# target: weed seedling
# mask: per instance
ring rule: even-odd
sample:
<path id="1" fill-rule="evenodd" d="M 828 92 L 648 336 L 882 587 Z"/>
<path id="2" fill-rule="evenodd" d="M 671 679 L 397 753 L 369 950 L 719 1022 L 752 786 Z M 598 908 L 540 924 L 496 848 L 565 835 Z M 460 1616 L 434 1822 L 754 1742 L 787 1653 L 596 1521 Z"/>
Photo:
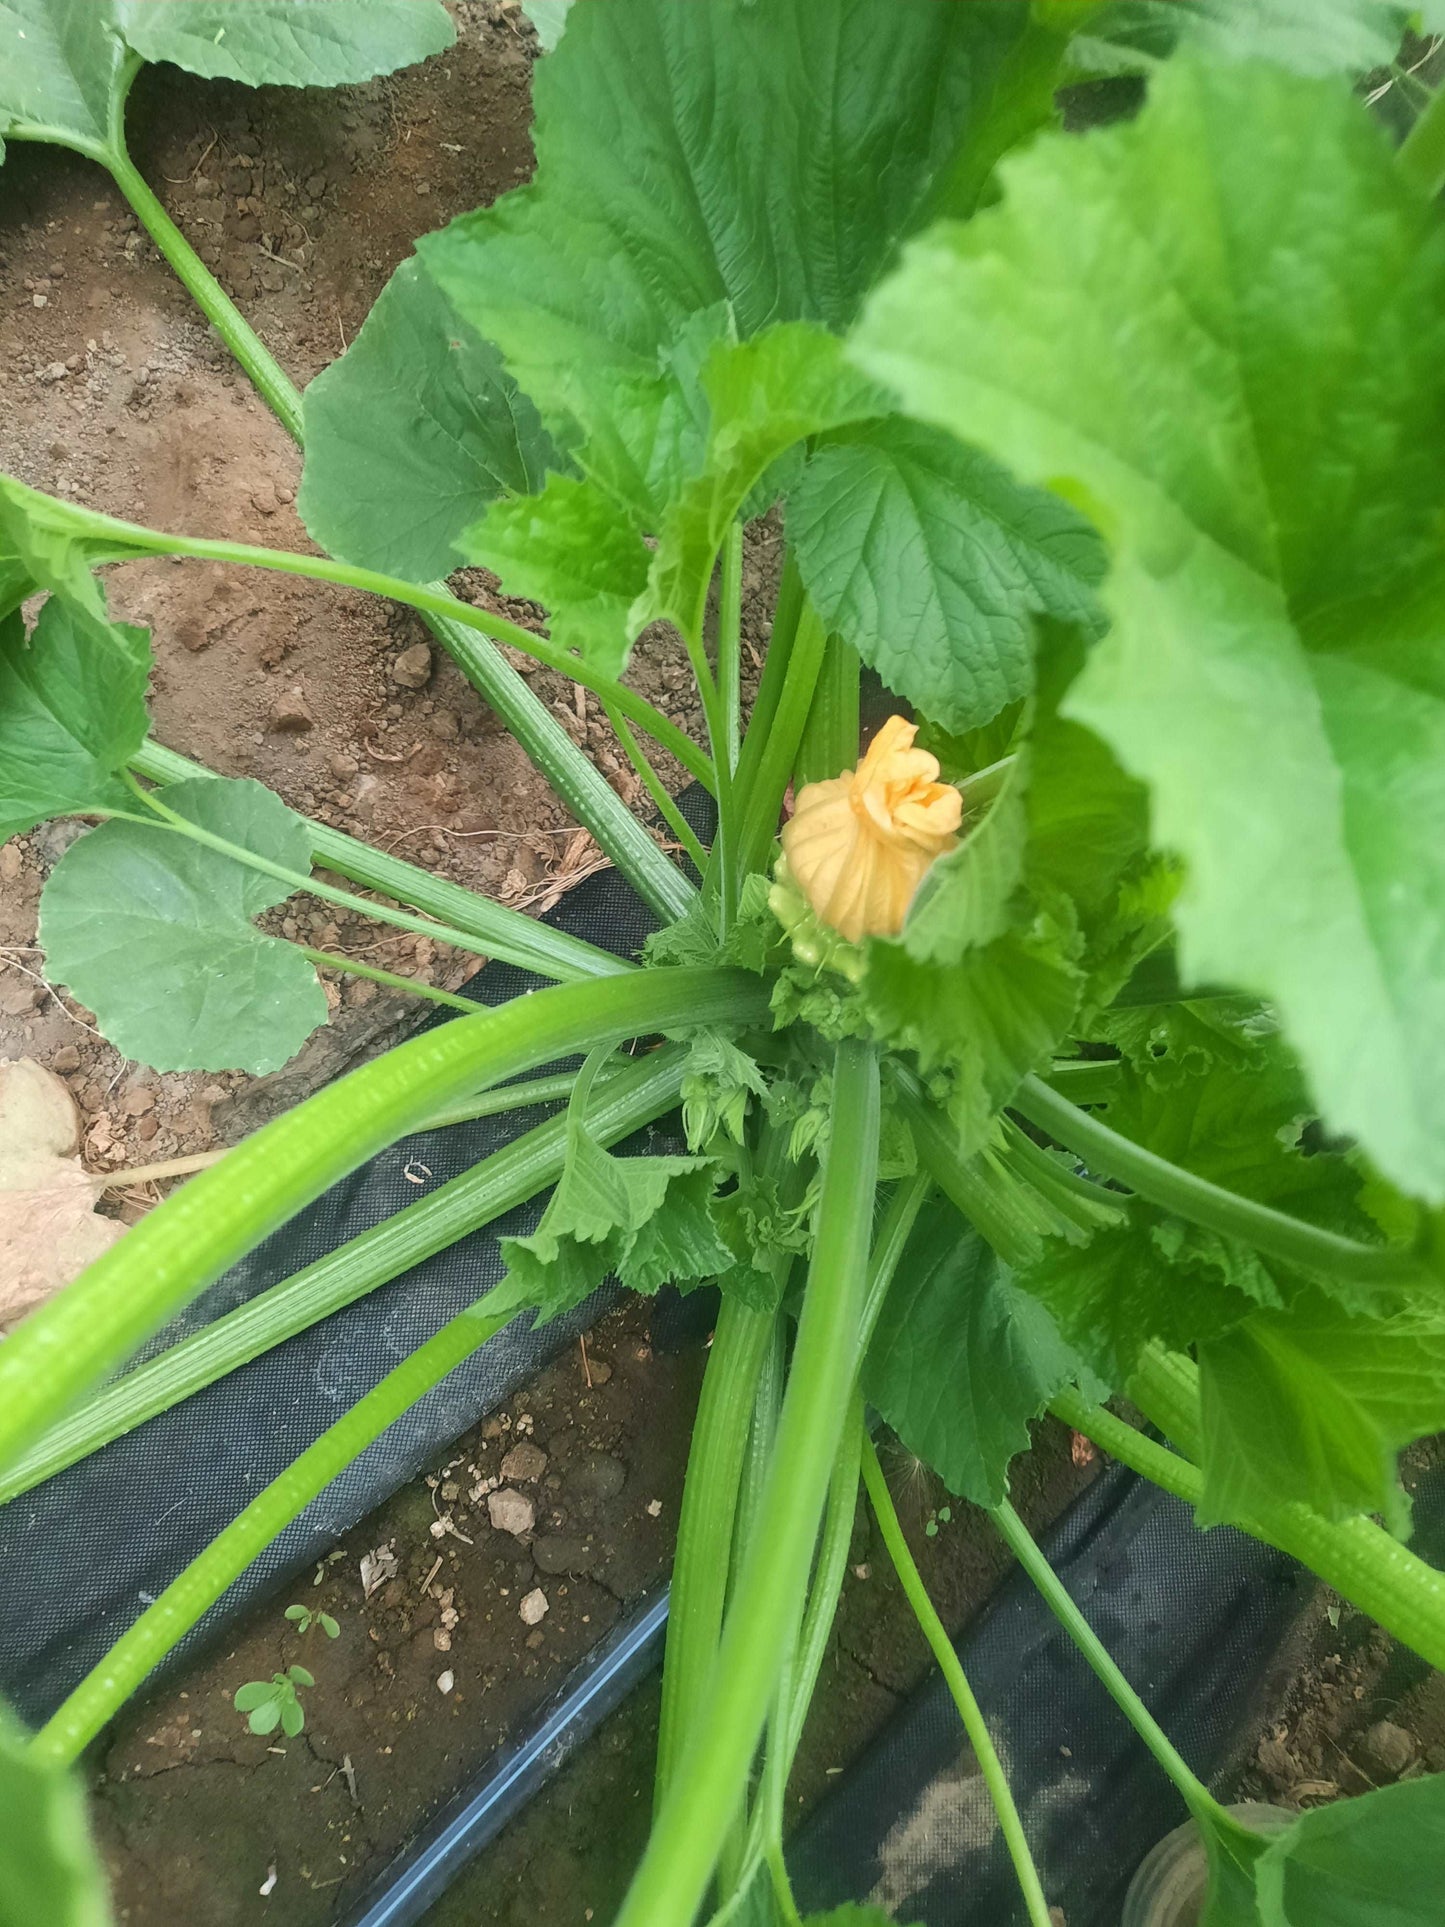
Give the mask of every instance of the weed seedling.
<path id="1" fill-rule="evenodd" d="M 237 1711 L 246 1713 L 249 1731 L 258 1735 L 270 1734 L 279 1726 L 287 1737 L 294 1737 L 303 1731 L 305 1716 L 300 1696 L 301 1690 L 315 1686 L 314 1676 L 301 1665 L 294 1665 L 275 1673 L 270 1681 L 251 1681 L 236 1689 L 233 1702 Z"/>

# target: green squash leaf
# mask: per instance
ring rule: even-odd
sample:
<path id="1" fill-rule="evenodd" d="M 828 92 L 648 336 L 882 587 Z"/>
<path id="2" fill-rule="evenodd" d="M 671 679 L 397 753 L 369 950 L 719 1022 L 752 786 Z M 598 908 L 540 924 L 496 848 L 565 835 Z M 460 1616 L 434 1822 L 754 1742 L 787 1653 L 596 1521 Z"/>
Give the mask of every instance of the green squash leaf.
<path id="1" fill-rule="evenodd" d="M 203 77 L 236 80 L 248 85 L 333 86 L 356 83 L 414 64 L 450 47 L 456 31 L 440 0 L 117 0 L 117 24 L 130 47 L 148 61 L 168 61 Z"/>
<path id="2" fill-rule="evenodd" d="M 1029 1426 L 1061 1387 L 1079 1377 L 1082 1367 L 1039 1300 L 1015 1285 L 988 1245 L 951 1210 L 934 1206 L 920 1219 L 892 1284 L 863 1369 L 863 1391 L 910 1451 L 933 1467 L 951 1491 L 981 1506 L 997 1506 L 1008 1493 L 1008 1463 L 1029 1444 Z"/>
<path id="3" fill-rule="evenodd" d="M 1103 623 L 1095 591 L 1105 572 L 1105 554 L 1096 534 L 1076 512 L 1053 496 L 1021 486 L 992 459 L 920 424 L 887 419 L 829 440 L 812 456 L 789 499 L 787 529 L 805 585 L 822 618 L 896 691 L 948 730 L 959 731 L 984 723 L 1033 687 L 1032 612 L 1043 612 L 1098 632 Z"/>
<path id="4" fill-rule="evenodd" d="M 1361 1176 L 1349 1158 L 1306 1145 L 1311 1108 L 1296 1066 L 1277 1040 L 1261 1037 L 1249 1053 L 1201 1055 L 1201 1072 L 1159 1080 L 1127 1063 L 1106 1101 L 1092 1107 L 1113 1130 L 1196 1175 L 1299 1218 L 1348 1235 L 1377 1238 L 1358 1204 Z M 1099 1232 L 1084 1248 L 1053 1243 L 1020 1282 L 1048 1304 L 1065 1336 L 1111 1384 L 1121 1384 L 1152 1338 L 1182 1350 L 1233 1331 L 1262 1308 L 1277 1308 L 1300 1292 L 1298 1279 L 1241 1245 L 1192 1226 L 1134 1197 L 1125 1224 Z"/>
<path id="5" fill-rule="evenodd" d="M 1075 58 L 1095 71 L 1147 67 L 1180 47 L 1213 59 L 1269 61 L 1302 75 L 1357 74 L 1391 63 L 1400 47 L 1402 35 L 1414 9 L 1396 0 L 1115 0 L 1088 20 L 1086 32 L 1075 46 Z"/>
<path id="6" fill-rule="evenodd" d="M 1061 891 L 1071 897 L 1086 925 L 1092 928 L 1118 911 L 1120 886 L 1137 877 L 1149 843 L 1148 796 L 1144 786 L 1126 773 L 1104 741 L 1059 711 L 1087 656 L 1081 633 L 1046 620 L 1039 625 L 1038 689 L 1027 737 L 1029 765 L 1026 798 L 1029 832 L 1027 875 L 1035 887 Z"/>
<path id="7" fill-rule="evenodd" d="M 125 624 L 102 623 L 77 606 L 53 596 L 45 603 L 29 640 L 18 609 L 0 620 L 0 842 L 54 816 L 130 809 L 135 800 L 117 775 L 143 742 L 147 728 L 145 697 L 151 662 L 148 631 Z"/>
<path id="8" fill-rule="evenodd" d="M 455 33 L 439 0 L 102 0 L 0 0 L 0 158 L 5 138 L 41 140 L 70 146 L 106 164 L 122 152 L 121 108 L 128 47 L 144 60 L 166 60 L 197 74 L 225 76 L 252 84 L 332 85 L 392 71 L 450 45 Z"/>
<path id="9" fill-rule="evenodd" d="M 965 952 L 955 964 L 920 963 L 901 942 L 875 941 L 868 944 L 866 972 L 858 988 L 876 1033 L 916 1054 L 923 1071 L 942 1070 L 954 1079 L 949 1109 L 958 1134 L 959 1155 L 969 1157 L 988 1141 L 996 1115 L 1008 1102 L 1025 1075 L 1042 1066 L 1068 1029 L 1078 1005 L 1079 977 L 1073 959 L 1072 932 L 1041 910 L 993 941 Z"/>
<path id="10" fill-rule="evenodd" d="M 104 1875 L 92 1842 L 82 1784 L 69 1770 L 36 1755 L 20 1727 L 0 1708 L 0 1927 L 107 1927 L 112 1918 Z"/>
<path id="11" fill-rule="evenodd" d="M 591 481 L 553 473 L 539 494 L 512 496 L 495 503 L 456 545 L 463 558 L 496 572 L 508 594 L 538 601 L 548 610 L 551 639 L 614 678 L 623 672 L 635 631 L 630 614 L 646 588 L 652 556 L 630 512 Z"/>
<path id="12" fill-rule="evenodd" d="M 460 322 L 415 258 L 397 268 L 349 349 L 310 384 L 305 394 L 306 456 L 298 507 L 311 535 L 329 554 L 420 583 L 445 576 L 457 566 L 456 542 L 487 502 L 505 493 L 529 494 L 542 487 L 546 471 L 562 459 L 530 404 L 503 370 L 498 351 Z"/>
<path id="13" fill-rule="evenodd" d="M 0 474 L 0 563 L 12 608 L 37 588 L 65 597 L 97 622 L 106 621 L 106 608 L 101 586 L 92 574 L 93 565 L 131 550 L 101 541 L 100 519 L 79 505 L 67 504 L 24 485 L 8 475 Z"/>
<path id="14" fill-rule="evenodd" d="M 1151 787 L 1155 841 L 1185 857 L 1189 874 L 1174 910 L 1186 978 L 1237 984 L 1276 1002 L 1331 1128 L 1355 1134 L 1390 1178 L 1433 1203 L 1445 1199 L 1445 730 L 1445 559 L 1438 524 L 1445 484 L 1445 236 L 1437 210 L 1408 186 L 1379 131 L 1343 83 L 1306 82 L 1268 68 L 1173 62 L 1161 69 L 1139 119 L 1078 140 L 1046 137 L 1005 164 L 1004 206 L 918 242 L 870 307 L 857 344 L 862 365 L 899 389 L 907 406 L 1085 504 L 1110 541 L 1109 634 L 1094 650 L 1065 705 Z"/>
<path id="15" fill-rule="evenodd" d="M 683 1287 L 726 1270 L 734 1260 L 711 1218 L 710 1203 L 718 1168 L 703 1158 L 659 1156 L 613 1156 L 574 1118 L 570 1118 L 567 1163 L 535 1233 L 501 1241 L 511 1289 L 546 1322 L 579 1304 L 613 1274 L 629 1289 L 651 1294 L 670 1282 Z"/>
<path id="16" fill-rule="evenodd" d="M 957 849 L 935 861 L 920 885 L 909 908 L 901 942 L 911 958 L 923 963 L 956 964 L 967 950 L 985 945 L 1004 935 L 1014 922 L 1014 899 L 1023 880 L 1028 829 L 1025 795 L 1028 765 L 1026 755 L 1021 751 L 1005 777 L 1002 789 L 977 820 L 964 819 L 962 840 Z"/>
<path id="17" fill-rule="evenodd" d="M 1272 1025 L 1255 1000 L 1220 996 L 1215 998 L 1113 1008 L 1096 1016 L 1085 1032 L 1091 1040 L 1112 1044 L 1154 1089 L 1169 1089 L 1186 1079 L 1201 1076 L 1216 1066 L 1236 1071 L 1262 1066 Z"/>
<path id="18" fill-rule="evenodd" d="M 291 886 L 157 825 L 112 821 L 77 841 L 58 862 L 42 894 L 40 932 L 49 974 L 95 1012 L 103 1033 L 126 1055 L 161 1070 L 274 1070 L 287 1061 L 327 1016 L 326 1000 L 313 968 L 297 948 L 256 931 L 251 919 L 291 894 Z M 306 825 L 258 782 L 204 778 L 167 787 L 165 804 L 207 831 L 303 876 L 311 869 Z"/>
<path id="19" fill-rule="evenodd" d="M 1259 1313 L 1199 1350 L 1206 1483 L 1199 1513 L 1202 1524 L 1262 1514 L 1271 1505 L 1298 1499 L 1332 1520 L 1360 1513 L 1380 1513 L 1399 1536 L 1408 1533 L 1410 1507 L 1397 1479 L 1396 1460 L 1399 1449 L 1445 1427 L 1445 1313 L 1416 1310 L 1393 1318 L 1359 1316 L 1314 1294 L 1296 1294 L 1287 1313 Z"/>
<path id="20" fill-rule="evenodd" d="M 1288 1830 L 1271 1839 L 1256 1865 L 1256 1881 L 1265 1918 L 1282 1922 L 1284 1927 L 1435 1927 L 1445 1877 L 1445 1777 L 1433 1774 L 1301 1813 Z"/>
<path id="21" fill-rule="evenodd" d="M 714 562 L 726 531 L 776 463 L 807 436 L 881 412 L 888 404 L 882 392 L 848 366 L 840 340 L 815 325 L 793 322 L 766 329 L 744 343 L 718 343 L 701 368 L 701 386 L 709 406 L 708 436 L 699 472 L 687 480 L 663 517 L 647 595 L 632 613 L 634 632 L 658 617 L 670 618 L 685 633 L 699 634 Z M 752 504 L 758 512 L 769 505 L 770 496 Z"/>
<path id="22" fill-rule="evenodd" d="M 1251 1253 L 1207 1231 L 1188 1226 L 1137 1200 L 1132 1200 L 1123 1225 L 1101 1229 L 1083 1247 L 1055 1237 L 1047 1241 L 1037 1262 L 1017 1277 L 1019 1285 L 1046 1305 L 1064 1339 L 1106 1385 L 1124 1385 L 1145 1347 L 1156 1337 L 1177 1350 L 1233 1329 L 1263 1304 L 1278 1305 L 1280 1296 L 1270 1274 Z"/>
<path id="23" fill-rule="evenodd" d="M 1343 1155 L 1305 1146 L 1306 1128 L 1314 1112 L 1297 1066 L 1277 1037 L 1264 1036 L 1251 1051 L 1228 1055 L 1222 1048 L 1196 1076 L 1161 1081 L 1132 1066 L 1125 1069 L 1106 1099 L 1093 1108 L 1111 1128 L 1200 1177 L 1295 1216 L 1350 1235 L 1365 1235 L 1364 1223 L 1353 1203 L 1362 1181 L 1353 1163 Z"/>
<path id="24" fill-rule="evenodd" d="M 522 0 L 522 10 L 532 23 L 543 51 L 550 52 L 555 48 L 565 28 L 568 13 L 573 0 Z"/>
<path id="25" fill-rule="evenodd" d="M 0 157 L 6 137 L 57 141 L 98 157 L 108 150 L 119 76 L 125 60 L 125 47 L 113 31 L 114 7 L 105 0 L 0 0 Z"/>
<path id="26" fill-rule="evenodd" d="M 743 340 L 775 322 L 807 320 L 842 329 L 942 172 L 956 163 L 973 122 L 984 119 L 1010 55 L 1030 30 L 1030 10 L 999 0 L 940 8 L 929 0 L 781 0 L 678 6 L 670 0 L 611 0 L 574 11 L 558 47 L 535 71 L 535 182 L 420 243 L 421 258 L 467 321 L 500 347 L 511 372 L 554 431 L 576 422 L 587 445 L 618 443 L 617 400 L 657 384 L 661 357 L 700 313 L 722 309 Z M 664 505 L 682 472 L 627 492 Z"/>

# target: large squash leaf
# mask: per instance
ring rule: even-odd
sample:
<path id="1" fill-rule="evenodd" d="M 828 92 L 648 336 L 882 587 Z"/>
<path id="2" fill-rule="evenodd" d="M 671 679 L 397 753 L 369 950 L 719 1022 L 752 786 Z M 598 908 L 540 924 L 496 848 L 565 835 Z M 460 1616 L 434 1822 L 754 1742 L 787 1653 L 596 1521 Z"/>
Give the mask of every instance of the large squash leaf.
<path id="1" fill-rule="evenodd" d="M 878 411 L 882 403 L 845 375 L 819 408 L 817 340 L 844 328 L 904 233 L 933 206 L 974 200 L 1000 151 L 1049 117 L 1071 9 L 988 0 L 946 8 L 927 0 L 775 0 L 763 8 L 738 0 L 600 0 L 578 13 L 536 77 L 536 181 L 420 243 L 421 259 L 465 320 L 500 347 L 508 369 L 594 485 L 625 507 L 636 540 L 609 529 L 610 564 L 602 573 L 561 552 L 545 509 L 527 554 L 528 511 L 500 504 L 462 541 L 463 554 L 500 569 L 506 586 L 542 598 L 559 630 L 611 661 L 658 615 L 695 630 L 719 541 L 734 516 L 757 514 L 802 474 L 797 440 Z M 989 713 L 1030 684 L 1029 611 L 1042 606 L 1072 618 L 1086 605 L 1097 545 L 1080 518 L 977 461 L 961 499 L 954 456 L 929 477 L 923 543 L 913 473 L 882 477 L 864 583 L 844 582 L 826 534 L 837 490 L 857 491 L 835 452 L 812 472 L 805 514 L 808 580 L 870 662 L 909 685 L 912 657 L 946 658 L 952 717 Z M 762 336 L 799 360 L 799 383 L 781 388 L 753 379 L 776 364 L 752 346 Z M 621 614 L 641 541 L 659 538 L 649 591 Z M 958 575 L 971 552 L 983 557 L 990 576 L 981 599 L 959 592 Z"/>
<path id="2" fill-rule="evenodd" d="M 123 155 L 122 109 L 129 78 L 138 61 L 167 61 L 203 76 L 223 76 L 250 84 L 331 85 L 364 80 L 422 59 L 450 45 L 455 32 L 440 0 L 0 0 L 0 158 L 6 137 L 67 145 L 108 165 Z"/>
<path id="3" fill-rule="evenodd" d="M 0 842 L 53 816 L 131 808 L 134 801 L 118 774 L 144 741 L 147 725 L 145 698 L 151 658 L 147 631 L 129 625 L 107 623 L 56 596 L 44 604 L 32 636 L 27 637 L 18 609 L 0 620 Z"/>
<path id="4" fill-rule="evenodd" d="M 497 350 L 460 322 L 415 258 L 397 268 L 349 350 L 313 381 L 305 392 L 306 458 L 298 507 L 310 533 L 328 554 L 421 583 L 445 576 L 457 566 L 456 541 L 487 500 L 507 492 L 529 493 L 542 487 L 546 471 L 561 459 L 530 404 L 503 370 Z"/>
<path id="5" fill-rule="evenodd" d="M 1445 489 L 1445 226 L 1393 165 L 1387 143 L 1344 83 L 1305 81 L 1268 68 L 1173 62 L 1163 69 L 1138 120 L 1077 141 L 1045 138 L 1006 165 L 1003 207 L 921 239 L 869 307 L 856 347 L 865 369 L 895 385 L 911 411 L 986 446 L 1031 480 L 1052 483 L 1088 509 L 1110 540 L 1109 635 L 1095 648 L 1065 705 L 1151 787 L 1155 841 L 1185 857 L 1189 873 L 1174 910 L 1187 978 L 1238 984 L 1275 1000 L 1329 1125 L 1358 1136 L 1391 1178 L 1433 1203 L 1445 1199 L 1445 553 L 1438 536 Z"/>
<path id="6" fill-rule="evenodd" d="M 264 1073 L 286 1062 L 327 1015 L 326 999 L 311 964 L 297 947 L 256 930 L 251 919 L 290 896 L 291 885 L 157 823 L 108 822 L 75 843 L 57 864 L 42 896 L 40 935 L 49 973 L 95 1011 L 102 1031 L 124 1054 L 163 1070 L 239 1068 Z M 175 784 L 166 790 L 166 805 L 213 836 L 303 877 L 310 869 L 307 825 L 255 780 L 207 778 Z"/>

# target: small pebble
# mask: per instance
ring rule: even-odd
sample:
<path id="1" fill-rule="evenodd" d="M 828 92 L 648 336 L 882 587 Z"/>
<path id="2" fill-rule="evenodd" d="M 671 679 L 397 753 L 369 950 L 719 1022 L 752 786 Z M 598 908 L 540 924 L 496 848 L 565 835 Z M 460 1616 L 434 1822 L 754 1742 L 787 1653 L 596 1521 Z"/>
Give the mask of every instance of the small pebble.
<path id="1" fill-rule="evenodd" d="M 519 1610 L 520 1616 L 524 1623 L 530 1626 L 538 1626 L 549 1610 L 549 1603 L 546 1595 L 541 1588 L 535 1588 L 521 1599 Z"/>
<path id="2" fill-rule="evenodd" d="M 454 1673 L 449 1669 L 442 1672 L 438 1677 L 436 1683 L 438 1691 L 444 1695 L 451 1694 L 455 1683 Z"/>
<path id="3" fill-rule="evenodd" d="M 531 1499 L 512 1488 L 503 1488 L 487 1495 L 488 1514 L 492 1525 L 495 1529 L 517 1536 L 531 1531 L 535 1520 L 535 1509 Z"/>
<path id="4" fill-rule="evenodd" d="M 1416 1740 L 1410 1732 L 1390 1720 L 1380 1720 L 1367 1729 L 1361 1741 L 1361 1750 L 1373 1766 L 1386 1776 L 1397 1777 L 1414 1763 L 1418 1750 Z"/>
<path id="5" fill-rule="evenodd" d="M 392 663 L 390 671 L 391 680 L 399 687 L 412 690 L 420 690 L 427 686 L 432 672 L 432 654 L 429 646 L 424 643 L 419 643 L 402 652 Z"/>
<path id="6" fill-rule="evenodd" d="M 508 1451 L 501 1463 L 501 1472 L 504 1479 L 527 1483 L 536 1481 L 545 1473 L 549 1457 L 537 1444 L 525 1439 Z"/>

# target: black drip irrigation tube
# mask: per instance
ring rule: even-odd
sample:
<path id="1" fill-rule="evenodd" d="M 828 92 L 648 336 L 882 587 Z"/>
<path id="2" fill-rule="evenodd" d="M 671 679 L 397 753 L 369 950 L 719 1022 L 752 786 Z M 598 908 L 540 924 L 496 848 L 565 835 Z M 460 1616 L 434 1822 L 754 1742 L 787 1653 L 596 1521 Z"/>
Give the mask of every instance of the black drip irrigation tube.
<path id="1" fill-rule="evenodd" d="M 565 1686 L 524 1741 L 500 1751 L 486 1769 L 381 1876 L 348 1927 L 414 1927 L 464 1870 L 531 1801 L 660 1661 L 668 1612 L 667 1589 L 641 1606 L 574 1669 Z"/>
<path id="2" fill-rule="evenodd" d="M 1118 1466 L 1103 1472 L 1042 1539 L 1050 1561 L 1196 1772 L 1207 1781 L 1229 1770 L 1253 1738 L 1269 1706 L 1271 1676 L 1316 1583 L 1293 1560 L 1228 1528 L 1200 1535 L 1186 1506 Z M 1045 1887 L 1072 1927 L 1116 1927 L 1128 1880 L 1153 1845 L 1187 1817 L 1182 1803 L 1022 1573 L 1015 1570 L 955 1645 L 1001 1751 Z M 1012 1868 L 950 1695 L 936 1668 L 817 1807 L 790 1844 L 788 1858 L 799 1900 L 810 1912 L 869 1897 L 917 1927 L 1013 1927 L 1026 1921 Z M 569 1760 L 663 1656 L 666 1594 L 645 1604 L 577 1670 L 531 1735 L 502 1754 L 383 1875 L 345 1927 L 414 1927 L 471 1862 Z"/>

